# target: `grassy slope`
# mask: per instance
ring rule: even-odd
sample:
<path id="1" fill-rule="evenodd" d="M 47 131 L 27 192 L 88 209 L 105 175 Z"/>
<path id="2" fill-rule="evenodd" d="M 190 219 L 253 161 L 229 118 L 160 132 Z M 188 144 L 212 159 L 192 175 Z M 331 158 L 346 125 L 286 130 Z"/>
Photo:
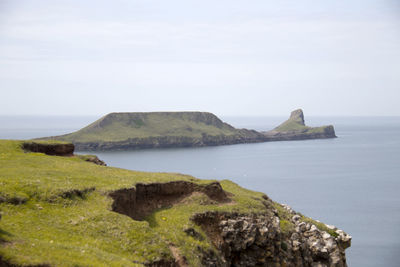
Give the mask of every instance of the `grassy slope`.
<path id="1" fill-rule="evenodd" d="M 297 121 L 289 119 L 274 129 L 275 130 L 283 132 L 290 131 L 300 131 L 310 129 L 311 127 L 306 126 L 302 124 Z"/>
<path id="2" fill-rule="evenodd" d="M 204 132 L 210 135 L 231 135 L 237 133 L 237 130 L 230 126 L 221 122 L 217 117 L 210 113 L 194 112 L 153 112 L 151 113 L 111 113 L 86 127 L 76 132 L 58 137 L 57 140 L 62 140 L 72 142 L 86 142 L 123 141 L 129 138 L 143 138 L 153 136 L 180 136 L 200 138 Z M 216 124 L 206 124 L 207 119 L 212 121 Z"/>
<path id="3" fill-rule="evenodd" d="M 291 132 L 295 131 L 313 133 L 319 133 L 317 132 L 323 133 L 324 131 L 325 126 L 317 127 L 311 127 L 304 125 L 301 119 L 297 118 L 290 118 L 274 129 L 274 131 L 281 132 Z"/>
<path id="4" fill-rule="evenodd" d="M 191 226 L 202 232 L 197 226 L 193 225 L 189 219 L 194 213 L 209 210 L 220 210 L 246 212 L 261 212 L 265 209 L 259 200 L 263 194 L 244 189 L 229 181 L 222 181 L 221 184 L 225 190 L 234 194 L 235 205 L 199 205 L 200 199 L 194 199 L 184 204 L 157 211 L 144 221 L 135 221 L 128 217 L 111 211 L 112 199 L 106 195 L 109 191 L 121 188 L 130 187 L 137 182 L 147 182 L 179 180 L 189 180 L 198 183 L 206 183 L 210 182 L 179 174 L 139 172 L 101 166 L 86 162 L 77 157 L 66 157 L 49 156 L 39 153 L 25 153 L 20 149 L 21 141 L 0 140 L 0 208 L 2 215 L 0 222 L 0 256 L 15 264 L 31 264 L 46 263 L 59 266 L 133 266 L 146 261 L 153 261 L 161 256 L 172 257 L 167 243 L 174 243 L 188 259 L 191 266 L 200 265 L 196 252 L 196 247 L 210 248 L 208 241 L 197 241 L 183 232 L 184 227 Z M 77 197 L 69 198 L 63 197 L 63 193 L 75 189 L 83 190 L 94 187 L 95 191 L 89 191 L 83 198 Z"/>
<path id="5" fill-rule="evenodd" d="M 181 174 L 140 172 L 96 165 L 85 161 L 79 157 L 65 157 L 49 156 L 39 153 L 24 153 L 20 147 L 23 141 L 0 140 L 0 211 L 2 215 L 0 222 L 0 257 L 12 263 L 21 265 L 47 263 L 54 266 L 136 266 L 148 261 L 154 261 L 161 258 L 173 258 L 168 246 L 171 243 L 180 249 L 180 254 L 186 257 L 190 266 L 200 266 L 197 250 L 199 246 L 206 250 L 212 247 L 207 239 L 203 241 L 196 240 L 184 233 L 184 228 L 192 227 L 205 236 L 204 232 L 190 221 L 190 217 L 195 213 L 207 211 L 233 211 L 241 213 L 263 213 L 267 210 L 260 200 L 264 194 L 244 189 L 227 180 L 220 181 L 224 190 L 233 194 L 233 204 L 219 205 L 206 204 L 204 196 L 197 196 L 171 208 L 158 210 L 142 221 L 136 221 L 126 216 L 111 211 L 112 200 L 107 194 L 113 190 L 132 187 L 136 182 L 164 182 L 176 180 L 185 180 L 201 184 L 212 182 Z M 286 233 L 294 228 L 290 214 L 277 203 L 274 204 L 281 219 L 281 231 Z M 65 197 L 65 193 L 75 189 L 82 190 L 89 189 L 83 197 Z M 324 224 L 303 216 L 301 220 L 312 223 L 322 230 L 330 232 Z"/>

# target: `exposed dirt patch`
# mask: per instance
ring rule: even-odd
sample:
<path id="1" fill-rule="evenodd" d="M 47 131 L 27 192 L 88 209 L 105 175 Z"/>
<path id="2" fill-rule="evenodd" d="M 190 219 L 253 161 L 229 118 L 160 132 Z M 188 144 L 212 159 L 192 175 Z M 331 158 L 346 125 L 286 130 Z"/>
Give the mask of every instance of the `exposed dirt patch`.
<path id="1" fill-rule="evenodd" d="M 195 202 L 199 203 L 201 205 L 216 205 L 216 204 L 220 205 L 219 202 L 215 201 L 208 197 L 205 193 L 199 192 L 193 192 L 181 200 L 177 203 L 175 204 L 189 204 Z M 224 204 L 226 203 L 222 203 L 222 205 Z"/>
<path id="2" fill-rule="evenodd" d="M 162 259 L 148 263 L 140 263 L 147 267 L 177 267 L 177 266 L 174 260 Z"/>
<path id="3" fill-rule="evenodd" d="M 68 191 L 63 192 L 61 195 L 62 198 L 65 198 L 72 199 L 76 197 L 82 198 L 82 199 L 86 197 L 87 195 L 88 194 L 94 191 L 95 191 L 95 187 L 89 187 L 91 188 L 86 188 L 81 190 L 77 189 L 73 189 Z"/>
<path id="4" fill-rule="evenodd" d="M 48 154 L 46 155 L 67 156 L 72 156 L 74 151 L 74 145 L 70 143 L 66 144 L 57 144 L 59 143 L 50 144 L 34 142 L 25 142 L 22 144 L 22 148 L 26 151 L 41 153 Z"/>
<path id="5" fill-rule="evenodd" d="M 144 184 L 140 183 L 136 184 L 135 188 L 121 189 L 110 193 L 110 195 L 114 200 L 112 207 L 113 211 L 129 216 L 136 220 L 142 220 L 149 215 L 155 210 L 163 208 L 170 207 L 175 204 L 183 202 L 185 198 L 191 196 L 195 192 L 203 193 L 212 201 L 219 203 L 226 203 L 231 201 L 227 194 L 218 182 L 214 182 L 207 185 L 200 185 L 186 181 L 171 181 L 173 182 Z"/>
<path id="6" fill-rule="evenodd" d="M 8 233 L 10 232 L 5 231 L 0 228 L 0 245 L 9 245 L 13 243 L 10 242 L 5 240 L 5 237 L 8 236 L 12 236 L 12 234 Z M 0 218 L 1 220 L 1 215 Z M 1 255 L 0 258 L 1 260 Z"/>
<path id="7" fill-rule="evenodd" d="M 202 241 L 204 240 L 204 237 L 198 232 L 193 228 L 191 227 L 187 227 L 189 228 L 184 229 L 184 232 L 188 235 L 194 238 L 195 239 Z"/>
<path id="8" fill-rule="evenodd" d="M 192 218 L 192 219 L 196 224 L 201 226 L 203 230 L 207 235 L 217 249 L 221 249 L 224 243 L 222 236 L 221 231 L 218 227 L 219 224 L 222 219 L 222 215 L 220 213 L 212 212 L 207 212 L 205 213 L 195 214 Z"/>
<path id="9" fill-rule="evenodd" d="M 21 267 L 22 265 L 17 265 L 10 263 L 6 261 L 0 256 L 0 267 Z M 46 264 L 41 264 L 37 265 L 23 265 L 25 267 L 50 267 L 50 265 Z"/>
<path id="10" fill-rule="evenodd" d="M 0 195 L 0 203 L 7 203 L 15 205 L 20 205 L 26 203 L 28 200 L 29 199 L 25 196 L 19 195 L 21 196 L 16 195 L 12 196 L 4 196 Z M 0 217 L 1 219 L 1 214 Z"/>
<path id="11" fill-rule="evenodd" d="M 188 266 L 187 261 L 185 257 L 181 255 L 179 250 L 175 245 L 171 244 L 169 244 L 169 248 L 172 254 L 175 259 L 176 266 L 181 267 L 186 267 Z"/>

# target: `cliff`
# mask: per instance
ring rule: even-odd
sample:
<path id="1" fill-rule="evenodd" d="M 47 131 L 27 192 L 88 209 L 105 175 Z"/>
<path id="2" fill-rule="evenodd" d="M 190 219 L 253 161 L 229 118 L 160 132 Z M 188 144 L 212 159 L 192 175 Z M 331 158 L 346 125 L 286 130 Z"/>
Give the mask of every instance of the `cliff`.
<path id="1" fill-rule="evenodd" d="M 70 153 L 56 156 L 30 151 L 23 141 L 0 140 L 0 266 L 294 266 L 346 266 L 345 249 L 350 246 L 351 237 L 342 231 L 306 217 L 287 206 L 274 202 L 262 193 L 247 190 L 227 180 L 220 181 L 204 180 L 181 174 L 136 172 L 94 164 L 97 160 L 88 162 L 86 157 L 77 157 Z M 53 146 L 51 142 L 37 142 L 46 152 Z M 71 146 L 57 141 L 57 145 Z"/>
<path id="2" fill-rule="evenodd" d="M 82 129 L 69 134 L 51 137 L 41 138 L 43 140 L 56 140 L 72 142 L 77 150 L 116 150 L 177 147 L 197 147 L 273 141 L 306 139 L 329 138 L 335 137 L 333 126 L 314 128 L 304 126 L 304 117 L 302 111 L 293 111 L 289 120 L 270 132 L 258 132 L 254 130 L 242 129 L 237 129 L 230 125 L 221 121 L 218 117 L 213 114 L 205 112 L 161 112 L 139 113 L 111 113 Z"/>

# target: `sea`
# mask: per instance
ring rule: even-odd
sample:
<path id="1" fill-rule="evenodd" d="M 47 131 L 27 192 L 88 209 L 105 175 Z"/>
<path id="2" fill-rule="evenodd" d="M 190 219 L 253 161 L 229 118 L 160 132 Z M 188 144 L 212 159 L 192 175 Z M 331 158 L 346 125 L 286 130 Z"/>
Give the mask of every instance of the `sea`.
<path id="1" fill-rule="evenodd" d="M 96 154 L 110 166 L 143 171 L 184 173 L 200 178 L 221 180 L 228 179 L 246 188 L 266 193 L 269 197 L 278 202 L 287 204 L 297 211 L 310 217 L 338 227 L 352 236 L 352 246 L 346 250 L 348 266 L 353 267 L 400 267 L 400 117 L 306 117 L 306 124 L 313 126 L 333 124 L 338 138 L 317 140 L 272 142 L 196 148 L 156 149 L 129 151 L 95 152 L 78 151 L 83 154 Z M 98 119 L 92 116 L 70 117 L 66 116 L 0 116 L 0 139 L 24 139 L 63 134 L 77 130 Z M 258 130 L 267 130 L 271 129 L 287 118 L 281 117 L 220 117 L 225 121 L 238 128 L 246 128 Z"/>

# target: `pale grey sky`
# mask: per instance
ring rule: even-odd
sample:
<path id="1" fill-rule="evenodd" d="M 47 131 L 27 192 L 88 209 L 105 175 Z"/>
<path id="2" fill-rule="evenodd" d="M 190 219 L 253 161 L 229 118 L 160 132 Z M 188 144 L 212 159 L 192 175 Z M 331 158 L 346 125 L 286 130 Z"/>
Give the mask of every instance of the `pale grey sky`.
<path id="1" fill-rule="evenodd" d="M 296 0 L 290 1 L 246 0 L 181 0 L 118 0 L 108 1 L 0 0 L 0 84 L 1 96 L 0 115 L 24 114 L 85 115 L 100 115 L 115 111 L 164 111 L 197 110 L 214 112 L 219 115 L 286 115 L 293 109 L 300 107 L 309 115 L 400 115 L 400 1 L 392 0 Z"/>

